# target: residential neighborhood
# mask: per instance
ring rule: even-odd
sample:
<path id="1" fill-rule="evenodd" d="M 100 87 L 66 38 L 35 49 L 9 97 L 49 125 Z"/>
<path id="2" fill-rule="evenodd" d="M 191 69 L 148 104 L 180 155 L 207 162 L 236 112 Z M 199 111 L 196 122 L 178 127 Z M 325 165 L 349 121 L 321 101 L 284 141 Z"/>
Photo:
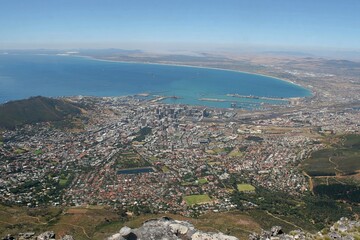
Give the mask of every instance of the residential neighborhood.
<path id="1" fill-rule="evenodd" d="M 248 112 L 235 109 L 215 109 L 197 106 L 179 105 L 169 105 L 142 96 L 129 96 L 125 97 L 72 97 L 67 100 L 85 107 L 87 114 L 77 120 L 78 124 L 69 129 L 55 127 L 48 123 L 41 123 L 20 127 L 15 130 L 5 130 L 0 147 L 1 164 L 0 169 L 0 198 L 2 202 L 37 207 L 45 204 L 78 206 L 87 204 L 100 205 L 108 205 L 130 211 L 160 212 L 172 212 L 189 216 L 206 211 L 227 211 L 235 207 L 230 198 L 233 188 L 229 183 L 230 177 L 236 177 L 238 182 L 243 182 L 254 186 L 283 191 L 296 195 L 310 190 L 308 180 L 298 166 L 305 159 L 309 157 L 311 152 L 325 147 L 317 138 L 324 134 L 333 134 L 358 133 L 360 124 L 359 109 L 353 108 L 346 108 L 340 111 L 335 108 L 324 108 L 319 111 L 297 107 L 274 115 L 266 112 Z"/>

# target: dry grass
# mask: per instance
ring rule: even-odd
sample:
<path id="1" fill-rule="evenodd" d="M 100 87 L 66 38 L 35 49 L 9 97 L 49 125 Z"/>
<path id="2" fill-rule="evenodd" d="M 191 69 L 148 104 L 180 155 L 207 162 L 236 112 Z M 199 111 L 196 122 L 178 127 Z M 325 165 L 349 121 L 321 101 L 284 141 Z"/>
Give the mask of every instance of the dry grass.
<path id="1" fill-rule="evenodd" d="M 179 220 L 192 222 L 198 230 L 217 232 L 218 231 L 239 237 L 241 239 L 246 239 L 251 231 L 260 231 L 260 227 L 252 217 L 238 212 L 214 213 L 210 213 L 203 215 L 196 219 L 184 217 L 184 216 L 169 214 L 153 214 L 130 217 L 128 221 L 124 223 L 119 221 L 119 216 L 111 210 L 103 207 L 81 207 L 65 209 L 56 208 L 32 209 L 17 207 L 0 206 L 0 237 L 9 234 L 17 234 L 21 232 L 27 232 L 32 231 L 38 234 L 47 230 L 54 231 L 58 238 L 66 234 L 71 234 L 76 240 L 103 239 L 119 231 L 125 225 L 132 228 L 136 228 L 142 225 L 144 221 L 151 219 L 157 219 L 164 216 Z"/>

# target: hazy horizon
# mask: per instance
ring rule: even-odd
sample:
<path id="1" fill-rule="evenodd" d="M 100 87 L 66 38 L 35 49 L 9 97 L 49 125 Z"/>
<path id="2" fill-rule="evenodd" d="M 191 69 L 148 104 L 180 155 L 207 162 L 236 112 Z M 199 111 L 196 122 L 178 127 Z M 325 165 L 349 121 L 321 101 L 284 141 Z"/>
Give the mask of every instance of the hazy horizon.
<path id="1" fill-rule="evenodd" d="M 347 60 L 360 61 L 360 50 L 342 49 L 320 49 L 310 48 L 306 49 L 300 48 L 292 48 L 262 47 L 245 47 L 243 46 L 236 48 L 232 46 L 231 47 L 213 48 L 207 48 L 203 46 L 200 48 L 177 48 L 175 47 L 167 49 L 162 49 L 147 47 L 149 48 L 143 48 L 136 46 L 131 47 L 124 45 L 114 46 L 116 47 L 108 46 L 96 47 L 89 45 L 91 46 L 60 48 L 51 47 L 27 48 L 0 48 L 0 54 L 7 53 L 13 51 L 56 51 L 60 53 L 64 53 L 72 51 L 79 51 L 98 50 L 122 50 L 131 52 L 134 51 L 138 51 L 144 54 L 151 55 L 191 55 L 200 56 L 205 54 L 226 55 L 264 55 L 262 54 L 271 55 L 284 55 L 306 57 L 322 57 L 332 59 L 342 59 Z"/>
<path id="2" fill-rule="evenodd" d="M 360 2 L 352 0 L 346 1 L 288 1 L 282 0 L 276 1 L 258 0 L 250 1 L 246 0 L 242 1 L 229 0 L 225 2 L 216 0 L 182 1 L 147 1 L 81 0 L 75 1 L 65 0 L 60 2 L 39 0 L 27 1 L 14 0 L 1 3 L 0 28 L 0 49 L 63 49 L 92 48 L 99 49 L 106 48 L 139 49 L 152 52 L 187 51 L 310 51 L 316 50 L 334 52 L 360 51 L 360 18 L 358 14 L 360 10 Z"/>

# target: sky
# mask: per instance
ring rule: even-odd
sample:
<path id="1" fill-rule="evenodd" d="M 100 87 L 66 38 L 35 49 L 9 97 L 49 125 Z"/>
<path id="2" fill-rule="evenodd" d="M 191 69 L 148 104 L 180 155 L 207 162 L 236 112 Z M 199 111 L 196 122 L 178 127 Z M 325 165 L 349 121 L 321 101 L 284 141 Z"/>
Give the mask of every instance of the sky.
<path id="1" fill-rule="evenodd" d="M 0 0 L 0 49 L 57 48 L 63 49 L 74 48 L 114 48 L 156 50 L 232 49 L 251 48 L 274 49 L 333 49 L 360 50 L 360 0 Z"/>

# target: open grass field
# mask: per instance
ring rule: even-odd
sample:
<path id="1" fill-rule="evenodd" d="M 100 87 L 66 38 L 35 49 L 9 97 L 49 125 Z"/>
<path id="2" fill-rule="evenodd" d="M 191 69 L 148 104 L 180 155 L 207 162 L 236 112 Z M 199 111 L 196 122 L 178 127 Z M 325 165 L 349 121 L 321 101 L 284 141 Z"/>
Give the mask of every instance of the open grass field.
<path id="1" fill-rule="evenodd" d="M 38 150 L 40 149 L 34 151 L 35 156 L 36 155 L 41 155 L 43 153 L 42 150 Z"/>
<path id="2" fill-rule="evenodd" d="M 197 185 L 202 185 L 208 183 L 208 180 L 205 178 L 200 178 L 196 180 L 191 182 L 186 182 L 186 181 L 181 183 L 182 186 L 186 186 Z"/>
<path id="3" fill-rule="evenodd" d="M 144 159 L 136 152 L 131 148 L 127 148 L 129 149 L 122 149 L 112 157 L 115 158 L 115 167 L 120 170 L 121 169 L 144 167 L 150 166 L 150 163 L 148 162 Z"/>
<path id="4" fill-rule="evenodd" d="M 208 182 L 209 181 L 205 178 L 201 178 L 197 180 L 198 184 L 204 184 Z"/>
<path id="5" fill-rule="evenodd" d="M 168 167 L 167 166 L 163 166 L 161 169 L 164 173 L 168 173 L 170 171 Z"/>
<path id="6" fill-rule="evenodd" d="M 211 202 L 211 201 L 210 197 L 206 194 L 202 195 L 193 195 L 185 196 L 183 197 L 187 204 L 187 205 L 191 206 L 197 204 L 202 204 Z"/>
<path id="7" fill-rule="evenodd" d="M 215 154 L 215 155 L 219 154 L 223 154 L 226 155 L 232 152 L 233 150 L 233 148 L 229 148 L 228 147 L 224 148 L 216 148 L 209 150 L 205 151 L 210 154 Z"/>
<path id="8" fill-rule="evenodd" d="M 243 155 L 241 151 L 237 149 L 235 149 L 231 151 L 228 155 L 230 157 L 241 157 Z"/>
<path id="9" fill-rule="evenodd" d="M 69 182 L 69 180 L 70 176 L 61 176 L 59 180 L 60 187 L 61 186 L 66 186 Z"/>
<path id="10" fill-rule="evenodd" d="M 255 191 L 255 187 L 249 184 L 237 184 L 237 187 L 238 191 L 243 192 L 253 192 Z"/>

